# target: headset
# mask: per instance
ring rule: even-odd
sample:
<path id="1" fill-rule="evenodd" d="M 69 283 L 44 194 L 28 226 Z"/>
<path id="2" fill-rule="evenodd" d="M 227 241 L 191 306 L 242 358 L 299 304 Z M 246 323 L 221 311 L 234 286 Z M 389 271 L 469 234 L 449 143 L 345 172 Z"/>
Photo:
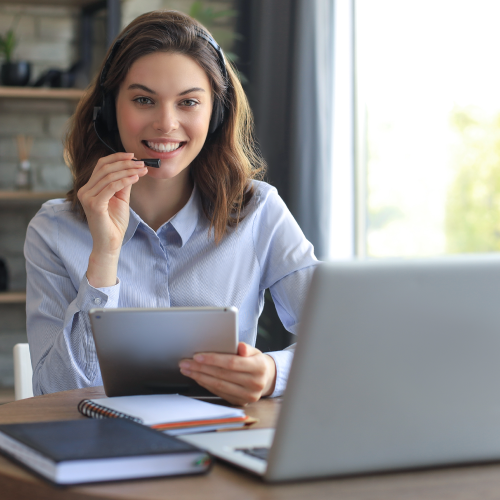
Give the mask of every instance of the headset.
<path id="1" fill-rule="evenodd" d="M 116 109 L 114 96 L 105 90 L 104 84 L 112 61 L 129 32 L 128 30 L 120 39 L 116 40 L 110 52 L 100 76 L 99 83 L 103 96 L 102 105 L 94 107 L 93 118 L 94 129 L 99 140 L 114 153 L 117 152 L 103 140 L 98 131 L 97 126 L 101 126 L 105 131 L 110 132 L 118 131 L 116 116 Z M 224 78 L 226 85 L 230 84 L 224 56 L 221 48 L 214 40 L 209 33 L 194 25 L 195 34 L 206 41 L 213 47 L 217 54 L 218 63 Z M 224 103 L 219 99 L 215 97 L 208 131 L 211 135 L 221 126 L 224 120 L 225 110 Z M 145 165 L 150 167 L 159 168 L 161 163 L 161 159 L 142 159 L 137 161 L 144 161 Z"/>

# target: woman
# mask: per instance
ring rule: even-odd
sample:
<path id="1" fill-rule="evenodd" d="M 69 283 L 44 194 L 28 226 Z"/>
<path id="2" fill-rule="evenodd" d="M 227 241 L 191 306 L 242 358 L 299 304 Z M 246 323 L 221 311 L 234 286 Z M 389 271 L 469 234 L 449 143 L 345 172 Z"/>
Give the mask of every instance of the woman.
<path id="1" fill-rule="evenodd" d="M 311 247 L 274 188 L 256 179 L 265 168 L 252 139 L 252 119 L 246 98 L 232 67 L 226 63 L 215 41 L 197 22 L 179 12 L 157 11 L 140 16 L 125 29 L 110 50 L 99 75 L 77 107 L 66 142 L 67 157 L 73 171 L 74 185 L 66 200 L 47 201 L 28 227 L 25 249 L 27 268 L 27 325 L 33 368 L 33 393 L 38 394 L 102 384 L 88 316 L 91 307 L 236 306 L 239 310 L 239 343 L 237 355 L 203 353 L 180 363 L 181 372 L 231 403 L 244 404 L 283 393 L 293 353 L 292 349 L 264 354 L 255 348 L 257 321 L 263 307 L 265 288 L 269 288 L 285 328 L 295 333 L 305 294 L 317 261 Z M 160 168 L 146 165 L 140 158 L 161 160 Z"/>

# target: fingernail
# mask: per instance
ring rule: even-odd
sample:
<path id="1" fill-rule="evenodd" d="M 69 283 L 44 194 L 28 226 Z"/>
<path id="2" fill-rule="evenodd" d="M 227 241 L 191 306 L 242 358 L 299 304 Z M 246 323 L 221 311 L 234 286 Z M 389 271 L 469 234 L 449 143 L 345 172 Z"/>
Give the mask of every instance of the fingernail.
<path id="1" fill-rule="evenodd" d="M 190 363 L 186 361 L 181 361 L 183 362 L 180 362 L 179 366 L 180 368 L 184 368 L 189 369 L 190 367 Z"/>
<path id="2" fill-rule="evenodd" d="M 181 371 L 180 369 L 181 373 L 187 376 L 190 376 L 191 375 L 191 371 L 187 369 L 181 369 Z"/>
<path id="3" fill-rule="evenodd" d="M 205 359 L 203 355 L 201 354 L 198 354 L 194 355 L 193 359 L 198 362 L 203 362 Z"/>

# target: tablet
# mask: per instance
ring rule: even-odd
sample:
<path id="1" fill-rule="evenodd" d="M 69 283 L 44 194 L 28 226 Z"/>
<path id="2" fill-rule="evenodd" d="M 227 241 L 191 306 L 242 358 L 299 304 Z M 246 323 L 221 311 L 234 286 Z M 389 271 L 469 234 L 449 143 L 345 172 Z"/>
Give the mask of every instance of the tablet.
<path id="1" fill-rule="evenodd" d="M 143 394 L 176 393 L 192 396 L 212 395 L 211 393 L 180 373 L 178 364 L 181 359 L 190 358 L 197 352 L 215 352 L 236 354 L 238 342 L 238 310 L 234 307 L 175 307 L 150 309 L 144 308 L 128 308 L 90 309 L 89 315 L 105 392 L 108 397 Z"/>

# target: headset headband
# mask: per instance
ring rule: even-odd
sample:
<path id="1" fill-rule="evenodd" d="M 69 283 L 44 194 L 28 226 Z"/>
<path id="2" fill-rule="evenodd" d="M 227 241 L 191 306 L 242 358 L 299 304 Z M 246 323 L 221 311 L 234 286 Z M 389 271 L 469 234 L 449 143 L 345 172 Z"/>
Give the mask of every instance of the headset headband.
<path id="1" fill-rule="evenodd" d="M 211 45 L 217 53 L 219 66 L 223 75 L 225 83 L 228 84 L 229 80 L 224 55 L 222 49 L 216 42 L 210 34 L 199 27 L 195 25 L 194 29 L 198 37 L 203 39 Z M 104 85 L 111 63 L 114 58 L 116 53 L 131 30 L 127 30 L 114 44 L 107 58 L 99 79 L 100 86 L 104 93 Z"/>

